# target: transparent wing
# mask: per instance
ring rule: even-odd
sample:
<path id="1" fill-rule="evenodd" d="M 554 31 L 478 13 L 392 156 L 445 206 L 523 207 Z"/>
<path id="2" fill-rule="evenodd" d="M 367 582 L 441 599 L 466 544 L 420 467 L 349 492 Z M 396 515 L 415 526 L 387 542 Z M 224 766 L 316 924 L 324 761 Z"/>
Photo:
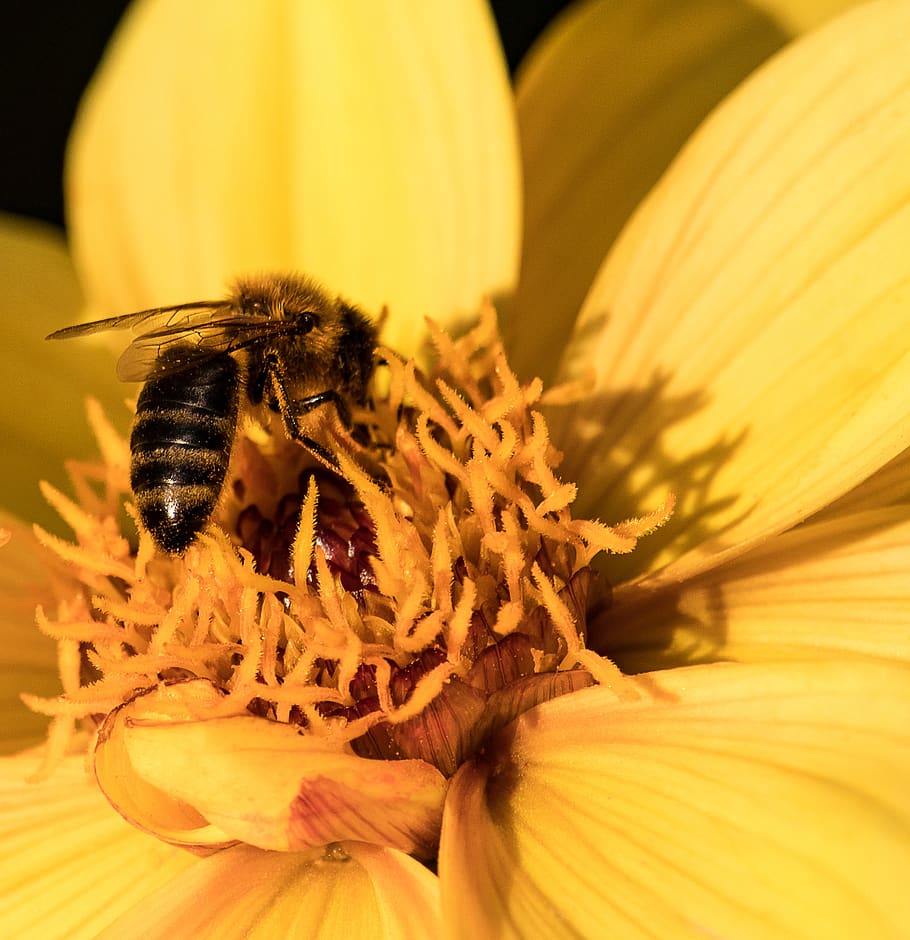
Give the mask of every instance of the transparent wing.
<path id="1" fill-rule="evenodd" d="M 123 381 L 143 381 L 148 378 L 158 378 L 174 374 L 217 355 L 228 353 L 263 342 L 272 337 L 294 331 L 296 324 L 271 319 L 265 316 L 250 316 L 238 314 L 211 319 L 206 322 L 152 330 L 137 337 L 127 348 L 117 362 L 117 375 Z"/>
<path id="2" fill-rule="evenodd" d="M 218 354 L 229 353 L 275 336 L 295 331 L 295 323 L 272 319 L 265 314 L 251 314 L 240 311 L 227 300 L 189 303 L 176 306 L 150 309 L 121 316 L 63 328 L 49 335 L 47 339 L 64 339 L 81 337 L 103 331 L 123 329 L 142 330 L 122 354 L 117 365 L 117 376 L 124 381 L 143 381 L 150 377 L 160 377 L 178 372 Z"/>
<path id="3" fill-rule="evenodd" d="M 75 338 L 109 330 L 132 329 L 148 324 L 149 329 L 166 328 L 178 329 L 196 322 L 204 322 L 212 318 L 214 312 L 228 310 L 229 302 L 222 301 L 203 301 L 165 307 L 152 308 L 120 316 L 65 327 L 49 334 L 46 339 L 64 339 Z"/>

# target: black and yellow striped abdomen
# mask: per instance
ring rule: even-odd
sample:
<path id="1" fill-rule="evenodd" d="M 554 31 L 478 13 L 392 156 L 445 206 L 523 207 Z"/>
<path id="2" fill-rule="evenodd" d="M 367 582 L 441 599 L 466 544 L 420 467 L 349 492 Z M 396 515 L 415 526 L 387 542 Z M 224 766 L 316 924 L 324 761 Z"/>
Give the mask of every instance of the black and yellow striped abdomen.
<path id="1" fill-rule="evenodd" d="M 140 393 L 131 438 L 131 485 L 142 522 L 163 551 L 180 554 L 193 542 L 210 518 L 223 488 L 238 420 L 241 385 L 239 364 L 226 352 L 159 378 L 149 379 Z M 179 349 L 172 352 L 174 358 L 179 356 Z"/>

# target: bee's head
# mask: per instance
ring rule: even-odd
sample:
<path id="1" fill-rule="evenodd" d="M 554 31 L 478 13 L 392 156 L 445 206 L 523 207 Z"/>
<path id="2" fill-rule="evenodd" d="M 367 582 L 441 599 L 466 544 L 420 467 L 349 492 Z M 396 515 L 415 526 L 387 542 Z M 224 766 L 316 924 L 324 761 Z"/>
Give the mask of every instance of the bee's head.
<path id="1" fill-rule="evenodd" d="M 233 296 L 238 307 L 246 315 L 263 315 L 276 320 L 299 321 L 302 334 L 313 329 L 331 327 L 332 321 L 339 317 L 338 302 L 315 282 L 305 277 L 282 274 L 240 279 L 236 283 Z"/>
<path id="2" fill-rule="evenodd" d="M 312 279 L 300 276 L 281 274 L 244 279 L 237 281 L 233 296 L 238 309 L 245 315 L 264 315 L 273 320 L 287 321 L 295 327 L 290 335 L 282 340 L 281 351 L 295 379 L 305 375 L 314 381 L 330 381 L 332 385 L 356 400 L 363 400 L 373 368 L 373 355 L 376 343 L 376 330 L 360 311 L 325 290 Z"/>

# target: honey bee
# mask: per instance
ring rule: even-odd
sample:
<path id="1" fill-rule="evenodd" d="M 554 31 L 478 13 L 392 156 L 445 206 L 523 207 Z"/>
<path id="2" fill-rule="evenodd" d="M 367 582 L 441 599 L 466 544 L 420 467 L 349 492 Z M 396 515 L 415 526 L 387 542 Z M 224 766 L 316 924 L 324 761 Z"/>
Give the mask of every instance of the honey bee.
<path id="1" fill-rule="evenodd" d="M 180 555 L 192 544 L 211 517 L 223 489 L 242 406 L 265 406 L 278 413 L 289 437 L 332 466 L 338 466 L 328 450 L 303 432 L 300 418 L 324 404 L 333 405 L 344 425 L 351 427 L 350 403 L 364 404 L 373 369 L 377 330 L 357 308 L 329 295 L 308 277 L 279 275 L 239 280 L 228 297 L 218 301 L 201 301 L 151 309 L 68 327 L 49 334 L 48 339 L 68 339 L 113 329 L 132 329 L 139 332 L 117 362 L 117 374 L 122 381 L 143 381 L 130 438 L 131 486 L 143 525 L 163 552 Z"/>

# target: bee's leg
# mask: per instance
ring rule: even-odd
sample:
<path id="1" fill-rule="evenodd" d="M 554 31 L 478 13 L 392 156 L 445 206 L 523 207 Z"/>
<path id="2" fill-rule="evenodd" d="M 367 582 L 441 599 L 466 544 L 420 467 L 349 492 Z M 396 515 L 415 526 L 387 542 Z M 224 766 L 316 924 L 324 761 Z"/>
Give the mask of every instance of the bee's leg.
<path id="1" fill-rule="evenodd" d="M 281 416 L 286 432 L 290 439 L 303 446 L 335 472 L 340 472 L 340 467 L 336 459 L 325 447 L 304 434 L 300 426 L 295 408 L 299 403 L 289 398 L 283 375 L 283 369 L 277 357 L 269 356 L 267 360 L 267 370 L 277 410 Z M 311 410 L 319 405 L 322 401 L 317 401 L 301 413 Z M 319 398 L 318 394 L 309 398 Z M 303 399 L 304 403 L 310 399 Z"/>
<path id="2" fill-rule="evenodd" d="M 289 435 L 295 442 L 300 444 L 326 465 L 334 472 L 340 475 L 342 471 L 338 462 L 328 449 L 311 438 L 302 434 L 295 436 L 288 431 Z"/>
<path id="3" fill-rule="evenodd" d="M 266 357 L 266 368 L 262 376 L 253 380 L 250 389 L 251 398 L 256 402 L 262 400 L 265 381 L 270 378 L 279 411 L 296 415 L 304 415 L 327 403 L 333 403 L 343 425 L 347 428 L 353 426 L 349 407 L 345 399 L 335 389 L 329 389 L 298 399 L 291 399 L 287 392 L 284 380 L 285 370 L 279 358 L 273 354 Z M 258 392 L 258 398 L 253 396 Z"/>
<path id="4" fill-rule="evenodd" d="M 346 428 L 350 428 L 352 424 L 350 410 L 345 400 L 335 391 L 330 389 L 303 398 L 293 400 L 291 404 L 296 414 L 306 414 L 325 403 L 333 403 L 340 419 Z"/>
<path id="5" fill-rule="evenodd" d="M 257 370 L 249 375 L 246 390 L 250 401 L 255 405 L 259 405 L 263 401 L 265 394 L 267 385 L 269 384 L 273 369 L 268 362 L 265 367 Z"/>

